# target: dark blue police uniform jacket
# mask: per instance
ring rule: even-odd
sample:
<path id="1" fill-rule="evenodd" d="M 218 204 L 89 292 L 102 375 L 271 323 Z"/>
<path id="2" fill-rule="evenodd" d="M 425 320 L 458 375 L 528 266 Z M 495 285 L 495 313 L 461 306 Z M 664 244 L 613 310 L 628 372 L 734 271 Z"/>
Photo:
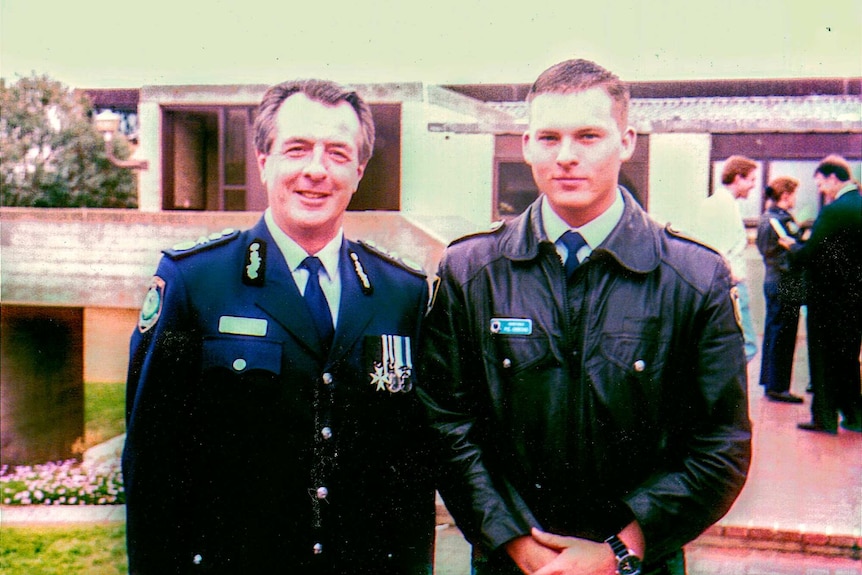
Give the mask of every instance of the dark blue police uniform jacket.
<path id="1" fill-rule="evenodd" d="M 343 294 L 332 348 L 324 354 L 304 303 L 282 255 L 262 220 L 251 230 L 218 234 L 165 252 L 144 303 L 138 327 L 132 337 L 127 390 L 127 439 L 122 461 L 127 499 L 127 538 L 130 573 L 370 573 L 414 574 L 431 572 L 434 525 L 434 499 L 422 410 L 418 407 L 411 367 L 421 319 L 427 309 L 428 287 L 424 276 L 365 244 L 344 241 L 339 262 Z"/>

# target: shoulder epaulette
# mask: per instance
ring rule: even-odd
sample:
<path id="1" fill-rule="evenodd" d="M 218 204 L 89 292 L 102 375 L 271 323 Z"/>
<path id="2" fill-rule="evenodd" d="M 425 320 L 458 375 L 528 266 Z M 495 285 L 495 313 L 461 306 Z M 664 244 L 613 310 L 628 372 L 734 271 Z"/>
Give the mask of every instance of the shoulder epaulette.
<path id="1" fill-rule="evenodd" d="M 503 220 L 499 220 L 492 223 L 488 229 L 482 230 L 464 235 L 452 241 L 449 245 L 454 245 L 471 238 L 484 236 L 497 233 L 501 231 L 505 228 L 506 222 Z"/>
<path id="2" fill-rule="evenodd" d="M 388 262 L 424 279 L 427 275 L 421 265 L 411 260 L 400 257 L 397 253 L 387 251 L 379 246 L 375 242 L 368 240 L 360 240 L 358 243 L 364 247 L 369 252 Z"/>
<path id="3" fill-rule="evenodd" d="M 202 236 L 196 240 L 192 240 L 176 244 L 172 248 L 163 250 L 164 254 L 173 260 L 178 260 L 200 252 L 208 250 L 218 246 L 223 245 L 239 237 L 240 232 L 232 228 L 226 228 L 220 232 L 216 232 L 206 236 Z"/>
<path id="4" fill-rule="evenodd" d="M 700 245 L 716 253 L 721 253 L 712 246 L 695 237 L 688 234 L 675 228 L 669 223 L 667 223 L 664 229 L 670 235 L 683 240 Z"/>

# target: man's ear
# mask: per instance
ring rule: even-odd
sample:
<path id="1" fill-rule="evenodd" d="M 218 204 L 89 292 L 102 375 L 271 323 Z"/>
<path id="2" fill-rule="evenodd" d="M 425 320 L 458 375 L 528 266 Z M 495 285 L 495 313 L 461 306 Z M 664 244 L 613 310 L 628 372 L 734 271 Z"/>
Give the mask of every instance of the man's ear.
<path id="1" fill-rule="evenodd" d="M 265 176 L 264 177 L 266 162 L 269 154 L 257 153 L 257 160 L 259 171 L 259 176 L 263 184 L 266 185 Z"/>
<path id="2" fill-rule="evenodd" d="M 529 131 L 525 131 L 522 136 L 522 155 L 526 164 L 528 165 L 532 165 L 532 157 L 531 144 L 532 142 Z"/>
<path id="3" fill-rule="evenodd" d="M 630 160 L 636 148 L 637 137 L 637 133 L 632 127 L 628 127 L 622 134 L 622 143 L 621 160 L 624 162 Z"/>

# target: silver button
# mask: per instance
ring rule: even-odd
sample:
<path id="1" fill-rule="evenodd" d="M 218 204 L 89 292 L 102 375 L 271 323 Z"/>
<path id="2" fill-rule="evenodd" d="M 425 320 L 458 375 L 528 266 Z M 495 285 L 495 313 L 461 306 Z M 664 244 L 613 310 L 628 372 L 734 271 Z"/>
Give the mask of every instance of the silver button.
<path id="1" fill-rule="evenodd" d="M 317 489 L 317 498 L 320 499 L 325 499 L 328 495 L 328 489 L 322 486 Z"/>
<path id="2" fill-rule="evenodd" d="M 322 376 L 322 382 L 326 385 L 330 385 L 333 381 L 333 377 L 331 373 L 325 372 Z"/>
<path id="3" fill-rule="evenodd" d="M 245 359 L 241 358 L 236 358 L 238 359 L 235 359 L 232 365 L 235 371 L 242 371 L 247 367 L 247 363 Z"/>
<path id="4" fill-rule="evenodd" d="M 505 358 L 502 363 L 502 366 L 507 369 L 511 367 L 512 363 L 512 362 L 509 358 Z"/>
<path id="5" fill-rule="evenodd" d="M 646 364 L 643 360 L 639 359 L 634 362 L 633 367 L 636 372 L 643 372 L 646 366 Z"/>
<path id="6" fill-rule="evenodd" d="M 321 435 L 324 439 L 329 440 L 332 436 L 332 431 L 330 427 L 323 427 L 321 430 Z"/>
<path id="7" fill-rule="evenodd" d="M 313 547 L 313 553 L 316 555 L 321 554 L 323 551 L 323 547 L 321 543 L 315 543 Z"/>

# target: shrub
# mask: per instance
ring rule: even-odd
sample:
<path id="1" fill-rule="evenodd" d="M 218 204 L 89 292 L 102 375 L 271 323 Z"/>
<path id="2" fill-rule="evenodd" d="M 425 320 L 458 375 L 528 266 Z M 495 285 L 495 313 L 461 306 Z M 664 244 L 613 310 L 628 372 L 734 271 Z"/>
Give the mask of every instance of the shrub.
<path id="1" fill-rule="evenodd" d="M 136 176 L 129 170 L 116 167 L 108 161 L 102 136 L 95 130 L 89 118 L 91 107 L 86 98 L 47 77 L 33 74 L 9 85 L 0 78 L 0 206 L 132 208 L 136 206 Z M 123 158 L 130 154 L 126 139 L 120 136 L 113 139 L 115 156 Z"/>

